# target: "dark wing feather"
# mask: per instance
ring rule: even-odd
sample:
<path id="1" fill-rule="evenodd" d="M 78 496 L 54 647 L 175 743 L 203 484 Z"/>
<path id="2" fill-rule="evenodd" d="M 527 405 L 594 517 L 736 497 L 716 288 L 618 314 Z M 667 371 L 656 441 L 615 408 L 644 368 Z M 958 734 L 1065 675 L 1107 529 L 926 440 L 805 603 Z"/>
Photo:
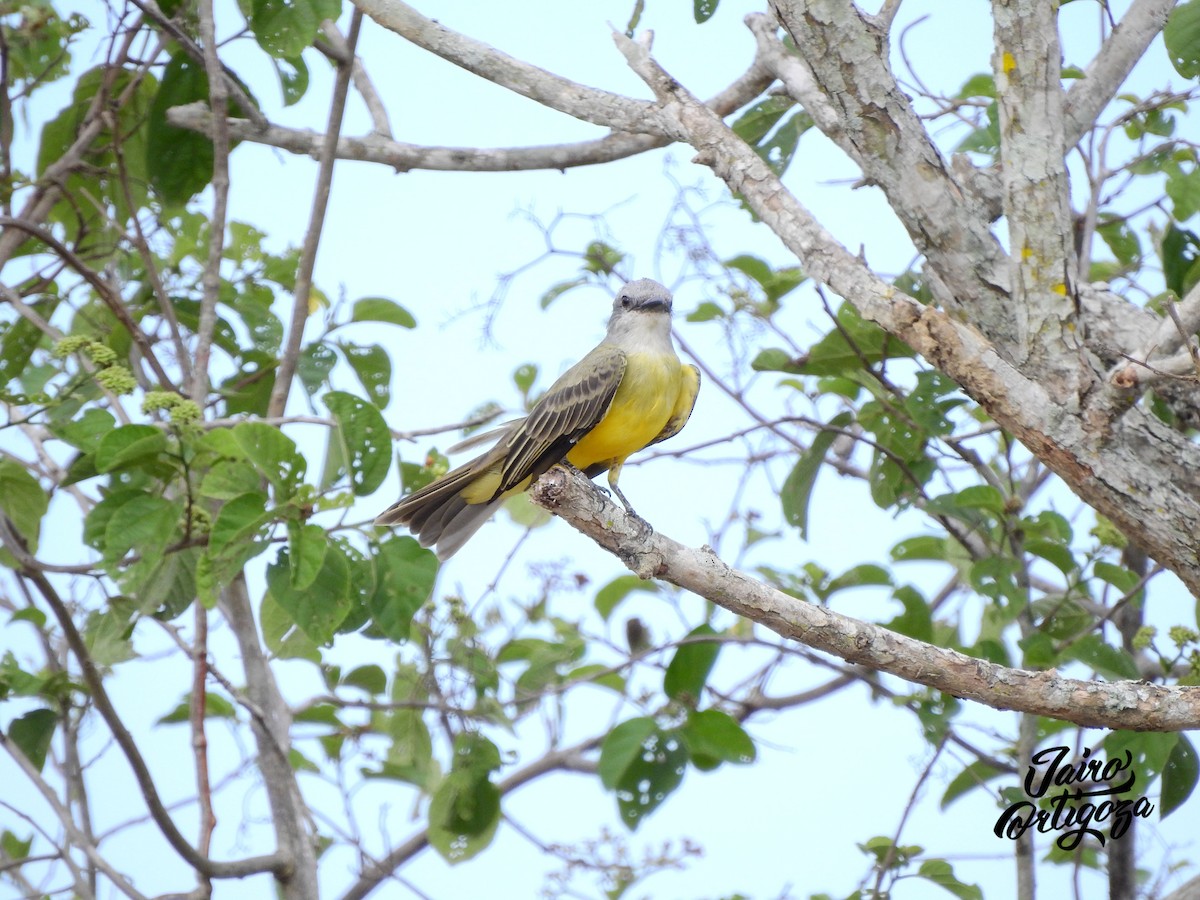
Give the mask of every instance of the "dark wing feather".
<path id="1" fill-rule="evenodd" d="M 599 423 L 607 413 L 625 371 L 626 359 L 624 352 L 612 345 L 602 344 L 562 375 L 538 402 L 528 416 L 507 440 L 507 452 L 502 472 L 500 492 L 508 490 L 529 477 L 536 477 L 564 458 L 574 444 Z"/>

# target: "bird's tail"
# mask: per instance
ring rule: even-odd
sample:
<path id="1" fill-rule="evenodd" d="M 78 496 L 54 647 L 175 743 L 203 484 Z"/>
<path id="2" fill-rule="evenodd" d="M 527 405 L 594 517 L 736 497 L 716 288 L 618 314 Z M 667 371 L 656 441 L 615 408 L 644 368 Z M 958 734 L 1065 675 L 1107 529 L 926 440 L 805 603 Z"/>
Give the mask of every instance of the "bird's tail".
<path id="1" fill-rule="evenodd" d="M 401 525 L 407 527 L 423 547 L 437 546 L 437 556 L 443 561 L 455 553 L 489 518 L 504 498 L 497 498 L 480 503 L 468 503 L 461 494 L 478 475 L 477 466 L 480 460 L 474 460 L 448 473 L 441 478 L 403 498 L 378 516 L 373 523 L 380 526 Z"/>

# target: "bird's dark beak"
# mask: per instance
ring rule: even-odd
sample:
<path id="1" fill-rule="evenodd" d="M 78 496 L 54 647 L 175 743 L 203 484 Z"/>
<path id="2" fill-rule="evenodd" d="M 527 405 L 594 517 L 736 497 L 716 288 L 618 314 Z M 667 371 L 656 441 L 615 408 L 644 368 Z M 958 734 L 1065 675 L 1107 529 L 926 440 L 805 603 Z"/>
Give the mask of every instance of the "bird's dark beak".
<path id="1" fill-rule="evenodd" d="M 672 307 L 671 300 L 666 298 L 651 298 L 639 304 L 638 309 L 644 311 L 664 311 L 669 313 Z"/>

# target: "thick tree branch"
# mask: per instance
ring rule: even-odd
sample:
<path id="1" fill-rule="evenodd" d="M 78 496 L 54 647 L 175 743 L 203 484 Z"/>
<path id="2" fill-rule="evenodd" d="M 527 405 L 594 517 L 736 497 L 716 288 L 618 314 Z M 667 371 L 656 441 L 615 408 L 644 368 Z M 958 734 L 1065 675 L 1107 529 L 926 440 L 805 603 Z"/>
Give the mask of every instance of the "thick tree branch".
<path id="1" fill-rule="evenodd" d="M 1079 356 L 1065 344 L 1066 329 L 1075 325 L 1071 241 L 1072 233 L 1062 127 L 1061 50 L 1058 39 L 1056 0 L 994 0 L 993 7 L 995 55 L 994 76 L 998 94 L 1004 210 L 1008 225 L 1011 286 L 1009 305 L 1016 315 L 1017 343 L 1013 353 L 1018 366 L 1041 375 L 1058 402 L 1075 405 L 1080 389 Z"/>
<path id="2" fill-rule="evenodd" d="M 271 810 L 280 855 L 286 858 L 286 864 L 276 872 L 284 900 L 316 900 L 318 895 L 316 856 L 316 835 L 307 828 L 309 815 L 287 753 L 290 742 L 291 716 L 260 643 L 244 577 L 239 575 L 222 594 L 221 607 L 237 642 L 245 674 L 245 692 L 249 701 L 260 714 L 251 716 L 251 724 L 258 751 L 258 764 Z"/>
<path id="3" fill-rule="evenodd" d="M 1065 678 L 1052 671 L 1035 672 L 1009 668 L 924 643 L 782 593 L 723 563 L 709 548 L 690 549 L 657 532 L 644 539 L 638 523 L 604 495 L 583 475 L 557 466 L 534 484 L 532 499 L 618 557 L 635 575 L 667 581 L 762 625 L 784 637 L 846 660 L 994 708 L 1016 710 L 1068 721 L 1084 726 L 1149 731 L 1179 731 L 1200 727 L 1200 687 L 1161 687 L 1138 681 L 1108 683 Z"/>
<path id="4" fill-rule="evenodd" d="M 1200 498 L 1192 491 L 1193 473 L 1200 470 L 1200 448 L 1138 408 L 1121 414 L 1121 397 L 1096 390 L 1088 399 L 1091 406 L 1072 413 L 1058 405 L 1040 382 L 1019 372 L 979 330 L 940 310 L 920 304 L 874 274 L 830 235 L 784 186 L 766 162 L 653 61 L 645 47 L 616 34 L 616 41 L 634 69 L 652 86 L 661 101 L 661 122 L 677 139 L 692 144 L 699 151 L 696 161 L 711 167 L 797 255 L 809 276 L 824 282 L 853 303 L 859 312 L 902 340 L 961 385 L 997 423 L 1010 432 L 1084 500 L 1129 533 L 1139 533 L 1139 543 L 1148 554 L 1180 577 L 1192 592 L 1200 596 L 1200 572 L 1195 565 L 1200 524 Z"/>
<path id="5" fill-rule="evenodd" d="M 1007 298 L 1007 262 L 983 215 L 969 201 L 889 69 L 886 48 L 888 36 L 845 0 L 771 0 L 771 7 L 793 39 L 805 63 L 836 112 L 840 128 L 835 140 L 853 145 L 852 157 L 869 181 L 881 187 L 919 252 L 926 256 L 936 298 L 946 308 L 963 310 L 1006 354 L 1017 330 Z"/>
<path id="6" fill-rule="evenodd" d="M 423 146 L 401 142 L 377 133 L 359 137 L 339 137 L 335 153 L 337 158 L 382 164 L 401 172 L 417 170 L 488 172 L 550 169 L 561 170 L 616 161 L 668 145 L 672 140 L 662 135 L 615 132 L 600 139 L 541 146 L 488 148 Z M 325 137 L 315 131 L 271 125 L 261 128 L 246 120 L 233 118 L 227 121 L 231 139 L 260 143 L 320 159 Z M 768 88 L 775 76 L 756 61 L 746 72 L 725 89 L 706 102 L 722 118 L 746 105 Z M 206 103 L 194 103 L 168 110 L 168 120 L 174 125 L 211 136 L 213 127 L 212 114 Z"/>
<path id="7" fill-rule="evenodd" d="M 456 32 L 423 15 L 400 0 L 355 0 L 357 6 L 379 24 L 411 42 L 476 75 L 544 105 L 585 121 L 626 132 L 647 133 L 647 112 L 653 104 L 577 83 L 510 56 L 484 43 Z"/>
<path id="8" fill-rule="evenodd" d="M 1161 30 L 1177 0 L 1135 0 L 1085 71 L 1085 77 L 1074 81 L 1066 97 L 1063 110 L 1064 150 L 1072 147 L 1092 128 L 1101 112 L 1113 98 L 1129 73 Z"/>

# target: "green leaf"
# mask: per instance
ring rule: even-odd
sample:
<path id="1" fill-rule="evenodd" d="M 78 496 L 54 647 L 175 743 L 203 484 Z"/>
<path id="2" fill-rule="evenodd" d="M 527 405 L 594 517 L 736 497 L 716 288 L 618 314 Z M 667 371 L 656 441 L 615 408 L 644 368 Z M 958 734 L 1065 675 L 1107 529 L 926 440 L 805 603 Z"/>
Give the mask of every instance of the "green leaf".
<path id="1" fill-rule="evenodd" d="M 715 13 L 718 6 L 719 0 L 693 0 L 694 17 L 696 24 L 702 24 L 712 17 Z"/>
<path id="2" fill-rule="evenodd" d="M 160 429 L 153 426 L 135 424 L 122 426 L 111 431 L 102 438 L 95 452 L 95 465 L 98 472 L 111 472 L 157 456 L 167 449 L 168 443 L 165 433 Z"/>
<path id="3" fill-rule="evenodd" d="M 99 134 L 83 152 L 81 163 L 58 183 L 63 197 L 52 210 L 49 218 L 62 226 L 69 241 L 82 241 L 73 249 L 105 253 L 112 249 L 113 235 L 147 202 L 146 139 L 144 124 L 159 83 L 153 75 L 136 74 L 133 67 L 118 68 L 100 64 L 78 76 L 71 103 L 43 127 L 36 168 L 40 177 L 64 155 L 75 141 L 85 120 L 94 115 L 93 102 L 102 89 L 109 98 L 123 97 L 121 104 L 108 103 Z M 77 202 L 77 198 L 87 196 L 87 203 Z M 120 146 L 120 163 L 114 148 Z"/>
<path id="4" fill-rule="evenodd" d="M 206 135 L 170 125 L 165 117 L 169 108 L 209 99 L 209 86 L 204 64 L 179 49 L 167 62 L 146 123 L 146 169 L 155 190 L 168 206 L 182 206 L 212 180 L 214 153 L 212 142 Z"/>
<path id="5" fill-rule="evenodd" d="M 904 605 L 904 612 L 895 618 L 885 626 L 898 633 L 926 642 L 933 642 L 933 627 L 932 610 L 929 603 L 921 593 L 911 586 L 903 586 L 894 590 L 893 597 Z"/>
<path id="6" fill-rule="evenodd" d="M 369 398 L 381 409 L 386 408 L 390 400 L 390 385 L 392 370 L 391 360 L 386 350 L 378 344 L 368 346 L 340 343 L 339 348 L 345 356 L 364 388 Z"/>
<path id="7" fill-rule="evenodd" d="M 1099 635 L 1089 634 L 1070 645 L 1063 652 L 1064 657 L 1082 662 L 1110 681 L 1123 680 L 1138 680 L 1141 676 L 1134 661 L 1122 650 L 1104 642 Z"/>
<path id="8" fill-rule="evenodd" d="M 355 302 L 351 317 L 352 322 L 370 321 L 387 323 L 410 329 L 415 328 L 417 323 L 412 314 L 401 305 L 390 299 L 382 297 L 366 297 Z"/>
<path id="9" fill-rule="evenodd" d="M 386 690 L 387 678 L 382 668 L 374 664 L 367 664 L 356 668 L 345 674 L 340 680 L 339 685 L 360 688 L 370 695 L 382 694 Z"/>
<path id="10" fill-rule="evenodd" d="M 797 359 L 786 351 L 778 348 L 769 348 L 759 352 L 751 364 L 751 368 L 755 371 L 777 371 L 792 374 L 800 374 L 806 370 L 801 360 Z"/>
<path id="11" fill-rule="evenodd" d="M 748 144 L 755 145 L 764 138 L 779 121 L 787 111 L 795 105 L 795 100 L 785 95 L 776 95 L 761 101 L 748 108 L 732 125 L 732 130 Z M 756 275 L 734 264 L 734 260 L 729 260 L 726 265 L 737 268 L 761 282 Z M 764 261 L 763 266 L 769 273 L 769 268 Z"/>
<path id="12" fill-rule="evenodd" d="M 409 536 L 391 537 L 382 543 L 375 558 L 376 574 L 376 589 L 367 602 L 375 626 L 389 639 L 396 642 L 408 641 L 412 617 L 431 596 L 438 569 L 438 562 L 435 555 Z"/>
<path id="13" fill-rule="evenodd" d="M 686 724 L 680 729 L 687 746 L 692 762 L 698 768 L 706 771 L 715 768 L 723 761 L 746 765 L 756 759 L 756 750 L 752 740 L 739 723 L 726 713 L 714 708 L 701 711 L 690 711 Z"/>
<path id="14" fill-rule="evenodd" d="M 665 672 L 663 687 L 668 697 L 692 708 L 698 704 L 705 684 L 718 656 L 721 646 L 719 642 L 701 640 L 706 637 L 714 637 L 718 634 L 709 624 L 703 624 L 689 632 L 687 639 L 697 641 L 680 644 Z"/>
<path id="15" fill-rule="evenodd" d="M 981 73 L 970 77 L 964 83 L 957 95 L 959 99 L 965 99 L 979 97 L 996 98 L 996 92 L 994 78 L 990 73 L 986 74 Z"/>
<path id="16" fill-rule="evenodd" d="M 1165 188 L 1167 194 L 1173 202 L 1173 215 L 1180 222 L 1190 218 L 1200 209 L 1200 169 L 1194 166 L 1187 170 L 1176 164 L 1168 173 Z"/>
<path id="17" fill-rule="evenodd" d="M 472 858 L 488 846 L 495 834 L 500 818 L 500 790 L 491 781 L 468 771 L 456 771 L 450 773 L 437 788 L 430 803 L 428 837 L 430 843 L 449 864 L 456 864 Z"/>
<path id="18" fill-rule="evenodd" d="M 620 695 L 624 695 L 627 684 L 626 680 L 620 673 L 612 671 L 612 667 L 597 663 L 580 666 L 566 673 L 564 681 L 570 683 L 587 683 L 608 689 Z"/>
<path id="19" fill-rule="evenodd" d="M 1184 733 L 1179 733 L 1175 744 L 1162 771 L 1162 785 L 1160 818 L 1165 818 L 1191 797 L 1200 778 L 1200 761 L 1194 748 Z"/>
<path id="20" fill-rule="evenodd" d="M 10 520 L 20 534 L 26 541 L 31 551 L 37 551 L 41 521 L 47 511 L 49 499 L 37 481 L 22 465 L 11 459 L 0 457 L 0 509 Z"/>
<path id="21" fill-rule="evenodd" d="M 1075 558 L 1069 547 L 1056 541 L 1033 538 L 1026 540 L 1023 546 L 1027 552 L 1050 562 L 1063 573 L 1069 575 L 1076 571 L 1077 565 Z"/>
<path id="22" fill-rule="evenodd" d="M 604 621 L 608 621 L 616 607 L 631 593 L 635 591 L 643 591 L 649 593 L 660 593 L 660 588 L 656 582 L 644 580 L 634 575 L 623 575 L 615 578 L 597 592 L 594 602 L 595 609 L 601 616 Z"/>
<path id="23" fill-rule="evenodd" d="M 1160 244 L 1163 274 L 1166 288 L 1174 292 L 1177 298 L 1183 297 L 1196 282 L 1196 278 L 1200 275 L 1196 270 L 1200 264 L 1200 236 L 1191 231 L 1179 228 L 1168 222 Z"/>
<path id="24" fill-rule="evenodd" d="M 43 768 L 59 718 L 52 710 L 42 708 L 33 710 L 14 720 L 9 726 L 8 737 L 39 772 Z"/>
<path id="25" fill-rule="evenodd" d="M 886 358 L 908 358 L 914 355 L 910 347 L 889 334 L 876 324 L 863 318 L 849 302 L 843 302 L 835 314 L 838 326 L 811 347 L 807 358 L 799 368 L 803 374 L 826 375 L 840 375 L 861 371 L 865 365 L 874 364 Z"/>
<path id="26" fill-rule="evenodd" d="M 306 468 L 306 460 L 298 452 L 295 442 L 275 427 L 259 422 L 243 422 L 232 428 L 232 436 L 242 453 L 268 480 L 275 489 L 277 503 L 294 495 L 303 479 Z"/>
<path id="27" fill-rule="evenodd" d="M 261 475 L 249 462 L 240 460 L 218 460 L 203 477 L 199 490 L 200 496 L 220 500 L 228 500 L 242 494 L 259 491 L 261 484 Z"/>
<path id="28" fill-rule="evenodd" d="M 245 349 L 239 354 L 237 371 L 221 382 L 218 390 L 225 399 L 225 409 L 228 415 L 243 413 L 258 416 L 266 415 L 278 365 L 278 358 L 273 354 L 257 349 Z"/>
<path id="29" fill-rule="evenodd" d="M 322 568 L 326 554 L 329 548 L 329 539 L 326 531 L 318 525 L 289 522 L 290 575 L 292 588 L 297 591 L 303 591 L 311 586 Z"/>
<path id="30" fill-rule="evenodd" d="M 969 764 L 957 775 L 952 779 L 941 799 L 940 808 L 945 809 L 954 801 L 965 794 L 1005 774 L 987 763 L 980 760 L 975 760 Z"/>
<path id="31" fill-rule="evenodd" d="M 308 69 L 301 55 L 290 58 L 272 58 L 280 82 L 283 101 L 285 107 L 291 106 L 299 102 L 306 92 L 309 84 L 309 74 Z"/>
<path id="32" fill-rule="evenodd" d="M 233 704 L 225 697 L 209 692 L 205 692 L 204 715 L 206 719 L 225 719 L 236 720 L 236 710 Z M 190 721 L 191 714 L 190 697 L 187 697 L 169 713 L 160 718 L 156 723 L 161 725 L 186 723 Z"/>
<path id="33" fill-rule="evenodd" d="M 615 790 L 621 819 L 632 830 L 636 830 L 643 818 L 653 812 L 681 782 L 689 759 L 687 746 L 679 730 L 661 730 L 651 718 L 640 718 L 623 723 L 610 733 L 601 747 L 599 772 L 606 787 Z"/>
<path id="34" fill-rule="evenodd" d="M 1114 218 L 1108 221 L 1104 221 L 1097 225 L 1096 231 L 1119 262 L 1127 266 L 1134 266 L 1141 262 L 1142 255 L 1140 243 L 1137 233 L 1129 227 L 1126 220 L 1121 218 Z"/>
<path id="35" fill-rule="evenodd" d="M 310 397 L 328 382 L 328 378 L 336 363 L 336 355 L 330 345 L 322 341 L 317 341 L 305 347 L 298 360 L 296 372 L 306 392 Z"/>
<path id="36" fill-rule="evenodd" d="M 896 562 L 925 560 L 948 561 L 949 551 L 946 538 L 929 535 L 923 535 L 899 541 L 891 550 L 891 558 Z"/>
<path id="37" fill-rule="evenodd" d="M 642 751 L 643 744 L 650 735 L 656 731 L 657 725 L 652 717 L 638 717 L 617 725 L 605 738 L 602 744 L 597 770 L 604 788 L 614 790 Z"/>
<path id="38" fill-rule="evenodd" d="M 115 423 L 114 417 L 106 410 L 90 408 L 77 418 L 53 424 L 50 430 L 58 437 L 75 447 L 87 453 L 95 452 L 104 436 L 113 430 Z"/>
<path id="39" fill-rule="evenodd" d="M 1172 63 L 1181 76 L 1191 79 L 1200 76 L 1200 0 L 1187 0 L 1173 9 L 1163 29 L 1163 40 Z"/>
<path id="40" fill-rule="evenodd" d="M 824 596 L 827 597 L 840 590 L 863 586 L 875 586 L 892 585 L 891 577 L 889 572 L 882 567 L 874 564 L 859 564 L 831 580 L 826 587 Z"/>
<path id="41" fill-rule="evenodd" d="M 114 510 L 105 527 L 104 552 L 108 560 L 119 560 L 132 550 L 145 557 L 157 557 L 173 539 L 178 537 L 183 500 L 174 501 L 148 494 L 141 494 L 131 498 Z"/>
<path id="42" fill-rule="evenodd" d="M 704 322 L 726 317 L 726 312 L 722 307 L 715 303 L 708 301 L 700 303 L 692 312 L 687 314 L 686 321 L 694 323 Z"/>
<path id="43" fill-rule="evenodd" d="M 265 644 L 274 657 L 281 659 L 304 659 L 315 664 L 321 664 L 322 656 L 318 644 L 311 639 L 296 624 L 295 619 L 274 600 L 270 592 L 265 592 L 260 605 L 259 615 Z"/>
<path id="44" fill-rule="evenodd" d="M 378 408 L 372 404 L 345 392 L 332 391 L 322 398 L 335 418 L 336 426 L 331 432 L 325 472 L 322 479 L 324 486 L 330 484 L 348 468 L 354 493 L 358 496 L 368 495 L 376 490 L 385 478 L 391 462 L 391 434 Z"/>
<path id="45" fill-rule="evenodd" d="M 321 22 L 325 19 L 337 20 L 340 14 L 341 0 L 242 0 L 243 11 L 259 45 L 270 55 L 279 59 L 293 59 L 299 57 L 302 51 L 313 44 Z"/>
<path id="46" fill-rule="evenodd" d="M 755 148 L 757 152 L 773 171 L 780 175 L 788 168 L 797 148 L 799 139 L 814 123 L 810 115 L 801 111 L 794 114 L 776 130 L 772 136 Z"/>
<path id="47" fill-rule="evenodd" d="M 0 835 L 0 852 L 10 860 L 23 860 L 28 856 L 33 843 L 33 836 L 23 841 L 19 839 L 10 831 L 4 830 Z"/>
<path id="48" fill-rule="evenodd" d="M 43 338 L 42 332 L 26 319 L 20 319 L 0 325 L 2 336 L 0 340 L 0 387 L 22 376 L 26 371 L 33 353 Z M 54 295 L 48 295 L 42 300 L 29 305 L 48 322 L 52 316 L 62 298 Z"/>
<path id="49" fill-rule="evenodd" d="M 788 523 L 798 528 L 802 539 L 807 539 L 809 504 L 816 479 L 828 451 L 839 435 L 838 431 L 822 430 L 814 436 L 807 450 L 803 451 L 779 492 L 785 518 Z M 843 413 L 836 417 L 830 425 L 846 425 L 850 414 Z"/>
<path id="50" fill-rule="evenodd" d="M 234 498 L 223 504 L 216 517 L 210 533 L 208 551 L 213 556 L 221 555 L 235 543 L 241 543 L 257 533 L 260 527 L 271 519 L 272 515 L 266 508 L 267 496 L 259 491 L 252 491 Z"/>
<path id="51" fill-rule="evenodd" d="M 957 879 L 950 863 L 941 859 L 930 859 L 922 862 L 917 875 L 938 885 L 961 900 L 982 900 L 983 894 L 980 888 L 976 885 L 963 883 Z"/>
<path id="52" fill-rule="evenodd" d="M 1134 590 L 1141 579 L 1137 573 L 1125 567 L 1098 559 L 1093 566 L 1093 572 L 1096 577 L 1111 585 L 1124 594 L 1128 594 Z"/>
<path id="53" fill-rule="evenodd" d="M 291 571 L 292 565 L 288 548 L 280 548 L 276 561 L 267 567 L 267 584 L 271 597 L 289 614 L 304 633 L 317 645 L 329 644 L 351 606 L 349 563 L 344 553 L 331 543 L 326 553 L 320 570 L 309 587 L 304 590 L 293 589 Z"/>

